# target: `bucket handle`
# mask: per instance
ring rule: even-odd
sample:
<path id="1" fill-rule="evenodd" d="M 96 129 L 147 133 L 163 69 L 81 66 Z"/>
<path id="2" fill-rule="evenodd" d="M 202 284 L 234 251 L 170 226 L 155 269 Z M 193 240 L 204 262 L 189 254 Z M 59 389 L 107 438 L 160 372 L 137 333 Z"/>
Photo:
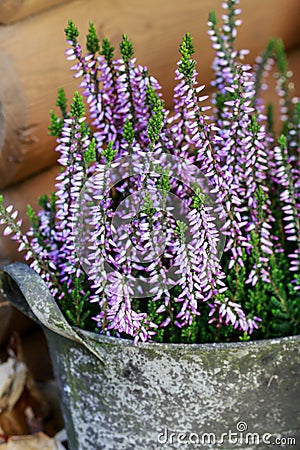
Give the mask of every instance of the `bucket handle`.
<path id="1" fill-rule="evenodd" d="M 66 320 L 50 292 L 44 280 L 31 268 L 25 263 L 17 262 L 0 268 L 0 289 L 3 295 L 17 308 L 29 317 L 55 333 L 78 342 L 83 345 L 92 353 L 105 365 L 105 363 L 99 351 L 81 335 L 80 331 L 73 328 Z"/>

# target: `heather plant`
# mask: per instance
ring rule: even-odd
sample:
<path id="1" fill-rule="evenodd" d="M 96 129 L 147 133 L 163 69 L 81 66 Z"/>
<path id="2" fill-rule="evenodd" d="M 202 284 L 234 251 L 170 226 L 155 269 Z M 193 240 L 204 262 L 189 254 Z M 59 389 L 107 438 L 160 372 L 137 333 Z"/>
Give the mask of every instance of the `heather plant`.
<path id="1" fill-rule="evenodd" d="M 63 168 L 56 181 L 56 192 L 39 200 L 40 209 L 37 213 L 29 206 L 30 230 L 24 234 L 13 206 L 5 208 L 1 197 L 0 212 L 5 234 L 16 240 L 32 266 L 44 279 L 62 311 L 72 325 L 108 335 L 161 342 L 210 342 L 291 335 L 299 333 L 300 327 L 300 148 L 299 144 L 300 102 L 292 96 L 291 77 L 282 42 L 273 39 L 252 67 L 244 62 L 247 50 L 236 50 L 237 27 L 241 24 L 237 0 L 227 0 L 223 5 L 225 13 L 220 27 L 213 11 L 208 22 L 210 39 L 215 50 L 212 106 L 207 105 L 208 96 L 201 94 L 205 87 L 198 84 L 193 42 L 189 34 L 185 35 L 179 49 L 181 57 L 175 70 L 174 108 L 168 110 L 163 101 L 158 81 L 142 66 L 135 62 L 133 46 L 126 34 L 120 44 L 120 58 L 114 58 L 115 50 L 107 39 L 100 42 L 93 24 L 89 28 L 85 52 L 78 40 L 79 32 L 71 20 L 65 30 L 68 44 L 67 59 L 75 62 L 72 68 L 83 92 L 83 96 L 76 92 L 69 109 L 64 91 L 60 88 L 56 104 L 62 115 L 51 112 L 50 134 L 57 137 L 58 162 Z M 281 131 L 274 130 L 273 105 L 265 105 L 261 95 L 275 66 Z"/>

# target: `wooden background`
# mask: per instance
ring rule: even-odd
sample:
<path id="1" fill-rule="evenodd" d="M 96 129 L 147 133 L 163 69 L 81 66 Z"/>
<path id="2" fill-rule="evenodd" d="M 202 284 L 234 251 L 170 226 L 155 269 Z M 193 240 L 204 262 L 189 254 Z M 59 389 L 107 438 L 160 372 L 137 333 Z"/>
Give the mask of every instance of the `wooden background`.
<path id="1" fill-rule="evenodd" d="M 38 196 L 53 190 L 55 176 L 59 170 L 56 164 L 55 139 L 48 136 L 49 110 L 54 107 L 58 87 L 63 86 L 70 99 L 78 84 L 70 71 L 70 63 L 65 60 L 64 51 L 66 46 L 63 28 L 71 17 L 81 32 L 80 40 L 84 44 L 89 22 L 93 21 L 101 37 L 108 37 L 116 48 L 124 32 L 128 34 L 134 44 L 138 61 L 148 66 L 152 74 L 157 77 L 163 87 L 163 92 L 169 106 L 171 102 L 174 70 L 179 56 L 178 47 L 183 35 L 188 31 L 193 34 L 196 50 L 195 58 L 198 62 L 199 82 L 208 84 L 211 77 L 210 67 L 213 55 L 207 32 L 207 19 L 209 11 L 214 8 L 221 17 L 221 0 L 164 0 L 149 0 L 0 0 L 0 191 L 4 194 L 6 203 L 13 203 L 24 217 L 27 203 L 35 205 Z M 239 48 L 249 48 L 251 52 L 248 60 L 251 64 L 271 37 L 282 37 L 289 54 L 291 68 L 294 72 L 296 84 L 300 75 L 300 37 L 299 32 L 300 0 L 241 0 L 243 24 L 239 31 L 238 44 Z M 16 251 L 16 246 L 7 238 L 0 237 L 0 263 L 22 258 Z M 295 93 L 300 96 L 300 82 Z"/>
<path id="2" fill-rule="evenodd" d="M 174 70 L 179 56 L 178 47 L 182 37 L 187 31 L 193 34 L 196 51 L 200 84 L 209 84 L 211 73 L 210 67 L 213 56 L 206 26 L 209 10 L 214 9 L 221 17 L 221 0 L 0 0 L 0 193 L 4 195 L 6 204 L 14 204 L 19 211 L 21 217 L 25 217 L 26 206 L 29 202 L 34 207 L 38 197 L 44 193 L 50 193 L 54 188 L 54 180 L 60 168 L 56 165 L 55 138 L 48 136 L 49 110 L 54 108 L 58 87 L 64 87 L 70 100 L 78 85 L 69 69 L 71 64 L 65 60 L 64 52 L 66 47 L 64 32 L 68 19 L 72 19 L 81 32 L 80 41 L 84 43 L 89 21 L 93 21 L 101 37 L 108 37 L 117 49 L 122 33 L 127 33 L 133 42 L 139 62 L 148 66 L 150 71 L 163 86 L 163 93 L 168 105 L 171 106 Z M 300 0 L 241 0 L 243 24 L 239 31 L 238 47 L 251 49 L 248 62 L 253 63 L 256 55 L 263 50 L 270 38 L 281 37 L 288 51 L 290 64 L 296 85 L 295 95 L 300 96 L 300 37 L 299 32 Z M 7 344 L 13 330 L 21 334 L 24 360 L 35 380 L 43 381 L 53 377 L 46 344 L 41 330 L 36 329 L 32 322 L 16 310 L 0 296 L 0 353 Z M 0 265 L 23 258 L 16 250 L 16 245 L 8 238 L 2 237 L 0 228 Z M 21 432 L 18 427 L 11 433 Z"/>

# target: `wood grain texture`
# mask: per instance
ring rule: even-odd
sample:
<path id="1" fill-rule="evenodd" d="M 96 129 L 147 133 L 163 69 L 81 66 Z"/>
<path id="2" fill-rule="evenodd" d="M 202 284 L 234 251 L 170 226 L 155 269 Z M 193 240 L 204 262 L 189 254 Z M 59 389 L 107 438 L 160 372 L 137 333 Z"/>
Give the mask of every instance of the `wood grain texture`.
<path id="1" fill-rule="evenodd" d="M 10 24 L 19 20 L 23 19 L 27 17 L 41 12 L 59 4 L 66 3 L 71 0 L 0 0 L 0 24 Z"/>
<path id="2" fill-rule="evenodd" d="M 6 189 L 1 192 L 3 194 L 5 206 L 12 204 L 19 212 L 19 217 L 23 219 L 23 230 L 27 231 L 29 227 L 29 222 L 26 215 L 27 205 L 29 204 L 36 210 L 38 209 L 37 205 L 37 201 L 40 196 L 44 194 L 49 194 L 55 190 L 55 179 L 60 170 L 60 166 L 54 164 L 54 166 L 25 181 Z M 0 265 L 4 265 L 16 260 L 23 261 L 23 256 L 17 252 L 17 246 L 15 242 L 10 239 L 10 236 L 4 237 L 2 233 L 5 226 L 0 226 Z"/>
<path id="3" fill-rule="evenodd" d="M 0 47 L 5 61 L 9 61 L 13 76 L 8 75 L 4 93 L 0 87 L 0 100 L 5 116 L 6 126 L 4 140 L 0 155 L 0 187 L 11 185 L 53 164 L 56 158 L 53 139 L 47 135 L 47 127 L 49 123 L 49 110 L 54 106 L 58 87 L 64 86 L 70 99 L 79 82 L 73 79 L 69 71 L 70 65 L 64 58 L 65 40 L 63 29 L 71 17 L 81 31 L 81 42 L 85 41 L 89 20 L 93 20 L 101 37 L 108 36 L 117 49 L 122 33 L 127 32 L 134 44 L 138 62 L 148 66 L 151 74 L 158 78 L 163 87 L 163 93 L 169 106 L 171 101 L 173 83 L 173 73 L 179 56 L 178 47 L 183 35 L 188 31 L 194 36 L 200 83 L 208 83 L 211 77 L 210 67 L 213 55 L 207 33 L 207 18 L 209 11 L 214 7 L 220 16 L 221 0 L 192 0 L 185 2 L 174 0 L 143 2 L 139 0 L 76 0 L 10 26 L 0 28 Z M 299 40 L 298 27 L 300 15 L 300 0 L 290 0 L 286 2 L 279 0 L 243 0 L 244 24 L 241 28 L 238 40 L 238 47 L 251 47 L 250 63 L 271 37 L 281 36 L 287 47 L 294 47 Z M 16 95 L 16 82 L 21 94 Z"/>

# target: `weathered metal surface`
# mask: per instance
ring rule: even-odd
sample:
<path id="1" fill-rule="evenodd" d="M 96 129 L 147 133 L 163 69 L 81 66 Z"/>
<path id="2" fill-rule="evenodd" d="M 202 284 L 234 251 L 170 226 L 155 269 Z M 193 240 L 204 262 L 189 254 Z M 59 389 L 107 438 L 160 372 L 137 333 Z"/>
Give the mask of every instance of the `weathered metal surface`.
<path id="1" fill-rule="evenodd" d="M 253 450 L 272 448 L 300 448 L 300 336 L 246 343 L 191 345 L 161 344 L 153 343 L 134 345 L 130 341 L 107 337 L 85 332 L 80 334 L 88 346 L 46 329 L 47 336 L 62 400 L 66 426 L 71 450 L 120 450 L 195 449 L 234 449 Z M 90 346 L 95 348 L 103 363 L 89 351 Z M 283 446 L 275 439 L 287 439 Z M 292 438 L 297 438 L 296 444 L 286 441 Z"/>
<path id="2" fill-rule="evenodd" d="M 18 262 L 4 267 L 0 272 L 0 289 L 9 300 L 20 310 L 34 320 L 38 321 L 42 325 L 53 332 L 81 343 L 88 348 L 90 352 L 94 354 L 101 361 L 101 355 L 97 353 L 95 346 L 89 347 L 89 342 L 81 338 L 81 330 L 77 330 L 71 327 L 64 317 L 42 278 L 26 264 Z"/>

